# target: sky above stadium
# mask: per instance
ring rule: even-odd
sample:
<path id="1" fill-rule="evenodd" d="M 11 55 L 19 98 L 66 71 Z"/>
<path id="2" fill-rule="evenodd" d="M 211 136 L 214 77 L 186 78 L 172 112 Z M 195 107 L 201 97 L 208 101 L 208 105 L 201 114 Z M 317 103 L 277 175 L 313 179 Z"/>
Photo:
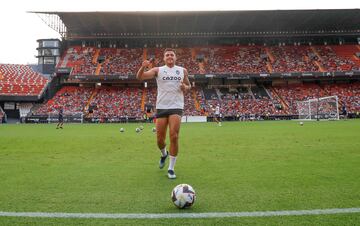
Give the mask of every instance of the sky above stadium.
<path id="1" fill-rule="evenodd" d="M 184 0 L 179 1 L 159 0 L 65 0 L 58 1 L 48 0 L 25 1 L 21 0 L 10 0 L 1 3 L 0 14 L 0 63 L 26 64 L 31 63 L 37 63 L 36 55 L 37 39 L 52 38 L 60 38 L 60 35 L 47 26 L 38 16 L 27 12 L 30 11 L 125 11 L 186 11 L 235 10 L 274 10 L 297 9 L 347 9 L 360 8 L 360 0 L 335 1 L 323 0 L 305 0 L 301 1 L 281 0 L 252 0 L 248 1 L 234 0 L 208 0 L 204 1 Z"/>

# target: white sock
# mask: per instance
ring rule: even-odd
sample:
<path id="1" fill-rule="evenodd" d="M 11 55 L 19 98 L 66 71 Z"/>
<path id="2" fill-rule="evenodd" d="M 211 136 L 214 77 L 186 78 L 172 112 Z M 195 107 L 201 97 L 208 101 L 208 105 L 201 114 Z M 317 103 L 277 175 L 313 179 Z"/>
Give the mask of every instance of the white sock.
<path id="1" fill-rule="evenodd" d="M 169 158 L 170 156 L 170 160 L 168 170 L 174 170 L 175 165 L 176 161 L 177 156 L 176 158 L 176 156 L 171 156 L 170 154 Z"/>
<path id="2" fill-rule="evenodd" d="M 164 149 L 160 149 L 162 156 L 163 157 L 167 155 L 166 147 L 162 148 Z"/>

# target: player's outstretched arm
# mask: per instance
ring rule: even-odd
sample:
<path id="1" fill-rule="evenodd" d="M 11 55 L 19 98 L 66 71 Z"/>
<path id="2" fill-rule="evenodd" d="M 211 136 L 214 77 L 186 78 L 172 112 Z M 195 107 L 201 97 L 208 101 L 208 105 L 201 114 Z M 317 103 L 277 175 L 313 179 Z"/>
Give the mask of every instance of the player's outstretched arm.
<path id="1" fill-rule="evenodd" d="M 151 62 L 147 60 L 143 61 L 142 65 L 138 71 L 136 77 L 139 80 L 145 80 L 154 78 L 157 75 L 158 71 L 158 67 L 153 68 L 148 71 L 145 72 L 145 69 L 149 66 Z"/>

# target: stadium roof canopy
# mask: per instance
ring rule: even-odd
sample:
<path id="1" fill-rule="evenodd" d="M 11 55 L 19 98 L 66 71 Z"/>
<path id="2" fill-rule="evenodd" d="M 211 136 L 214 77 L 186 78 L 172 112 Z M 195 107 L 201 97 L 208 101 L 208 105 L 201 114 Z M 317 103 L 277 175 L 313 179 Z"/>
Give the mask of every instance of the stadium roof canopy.
<path id="1" fill-rule="evenodd" d="M 277 10 L 255 11 L 178 11 L 156 12 L 30 12 L 36 13 L 50 26 L 57 31 L 64 37 L 69 39 L 103 37 L 135 37 L 178 36 L 182 37 L 193 36 L 214 36 L 218 37 L 225 36 L 251 36 L 282 35 L 286 36 L 317 35 L 347 34 L 356 35 L 360 35 L 360 9 L 333 9 L 331 10 Z"/>

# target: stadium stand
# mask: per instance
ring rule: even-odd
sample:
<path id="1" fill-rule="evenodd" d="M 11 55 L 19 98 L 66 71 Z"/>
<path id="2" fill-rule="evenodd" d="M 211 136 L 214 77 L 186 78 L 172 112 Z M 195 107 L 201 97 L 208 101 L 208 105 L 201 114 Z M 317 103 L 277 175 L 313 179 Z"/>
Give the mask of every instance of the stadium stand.
<path id="1" fill-rule="evenodd" d="M 190 74 L 212 74 L 288 72 L 311 72 L 359 70 L 359 62 L 355 54 L 359 48 L 355 45 L 319 46 L 302 46 L 298 45 L 286 46 L 262 46 L 250 45 L 248 46 L 219 46 L 207 47 L 175 48 L 178 55 L 177 64 L 186 67 Z M 297 102 L 313 98 L 331 95 L 339 95 L 340 105 L 347 105 L 349 112 L 359 112 L 359 86 L 355 84 L 330 85 L 322 86 L 312 83 L 307 84 L 263 86 L 246 86 L 220 89 L 196 87 L 185 95 L 185 106 L 184 115 L 204 115 L 213 116 L 215 106 L 221 105 L 223 116 L 256 115 L 297 115 Z M 44 105 L 33 110 L 32 114 L 39 115 L 43 114 L 56 113 L 59 106 L 64 106 L 65 114 L 85 113 L 85 117 L 92 118 L 110 118 L 129 117 L 142 118 L 145 111 L 145 105 L 156 106 L 156 88 L 122 88 L 113 86 L 97 88 L 64 87 L 49 101 Z M 57 67 L 73 67 L 72 74 L 85 75 L 134 75 L 143 59 L 154 58 L 158 60 L 151 66 L 161 65 L 164 48 L 102 48 L 73 46 L 67 49 Z M 33 81 L 46 81 L 35 77 Z M 22 83 L 23 79 L 17 82 Z"/>
<path id="2" fill-rule="evenodd" d="M 147 103 L 147 105 L 152 106 L 150 107 L 155 108 L 156 104 L 156 102 L 157 88 L 155 87 L 151 87 L 147 89 L 144 89 L 145 94 L 144 99 L 144 103 Z"/>
<path id="3" fill-rule="evenodd" d="M 272 95 L 278 95 L 288 108 L 289 112 L 289 114 L 297 114 L 297 101 L 301 101 L 309 99 L 311 99 L 319 97 L 326 96 L 324 90 L 321 89 L 321 87 L 315 84 L 307 84 L 301 85 L 303 84 L 299 85 L 277 86 L 273 87 Z"/>
<path id="4" fill-rule="evenodd" d="M 237 74 L 241 73 L 300 72 L 341 71 L 360 70 L 360 61 L 355 55 L 356 49 L 353 45 L 325 46 L 275 46 L 271 47 L 255 46 L 225 46 L 182 48 L 175 48 L 179 57 L 177 60 L 178 65 L 186 67 L 190 74 Z M 135 73 L 138 65 L 146 58 L 154 58 L 158 60 L 157 65 L 161 62 L 164 48 L 95 48 L 89 47 L 83 48 L 76 46 L 67 49 L 66 53 L 59 62 L 58 66 L 65 67 L 73 67 L 72 74 L 81 75 L 130 75 Z"/>
<path id="5" fill-rule="evenodd" d="M 48 81 L 45 77 L 38 73 L 33 70 L 29 65 L 11 64 L 0 64 L 0 95 L 9 96 L 39 96 L 43 91 L 46 86 Z"/>
<path id="6" fill-rule="evenodd" d="M 273 72 L 314 72 L 319 71 L 319 67 L 315 64 L 313 58 L 314 54 L 309 46 L 280 46 L 278 47 L 271 47 L 270 50 L 275 59 L 271 63 Z"/>
<path id="7" fill-rule="evenodd" d="M 332 96 L 334 95 L 339 97 L 339 107 L 340 109 L 343 105 L 344 106 L 346 107 L 348 112 L 351 113 L 359 113 L 360 111 L 360 83 L 353 83 L 351 84 L 337 84 L 325 85 L 323 88 L 328 96 Z"/>
<path id="8" fill-rule="evenodd" d="M 57 114 L 59 109 L 63 107 L 64 115 L 70 115 L 79 114 L 83 113 L 84 109 L 90 98 L 93 90 L 93 88 L 78 87 L 72 86 L 66 86 L 59 90 L 53 98 L 38 108 L 34 111 L 32 111 L 32 115 L 40 115 Z"/>
<path id="9" fill-rule="evenodd" d="M 297 101 L 301 101 L 313 98 L 336 95 L 339 97 L 339 107 L 345 105 L 350 113 L 355 113 L 360 111 L 360 83 L 333 84 L 327 85 L 320 85 L 313 83 L 282 86 L 276 86 L 270 87 L 256 86 L 224 89 L 204 89 L 197 87 L 185 94 L 185 106 L 184 115 L 204 115 L 213 116 L 214 112 L 215 106 L 220 105 L 224 117 L 255 114 L 263 116 L 272 115 L 297 115 Z M 148 104 L 154 107 L 156 104 L 156 88 L 152 87 L 147 89 L 133 88 L 107 87 L 96 88 L 72 87 L 64 87 L 50 100 L 44 105 L 32 112 L 33 115 L 45 115 L 51 113 L 56 114 L 60 106 L 64 107 L 64 114 L 77 114 L 85 111 L 86 117 L 99 119 L 104 118 L 110 119 L 128 116 L 140 119 L 143 115 L 144 111 L 144 105 Z M 285 109 L 277 108 L 275 105 L 283 103 Z M 86 113 L 89 108 L 94 109 L 90 115 Z M 275 96 L 281 98 L 276 100 Z M 29 105 L 25 108 L 29 109 Z"/>
<path id="10" fill-rule="evenodd" d="M 114 49 L 109 48 L 105 49 L 100 49 L 100 56 L 102 56 L 104 60 L 100 67 L 100 74 L 113 75 L 128 75 L 135 74 L 137 69 L 138 65 L 140 65 L 142 61 L 142 53 L 143 53 L 142 49 Z"/>
<path id="11" fill-rule="evenodd" d="M 322 64 L 326 71 L 343 71 L 360 70 L 360 67 L 354 61 L 354 59 L 349 58 L 343 55 L 338 55 L 338 53 L 342 53 L 344 50 L 345 52 L 348 47 L 348 46 L 339 45 L 341 46 L 318 46 L 314 47 L 315 49 L 321 64 Z M 337 51 L 333 51 L 335 47 Z"/>
<path id="12" fill-rule="evenodd" d="M 136 88 L 128 88 L 106 87 L 102 87 L 94 90 L 95 94 L 91 100 L 89 105 L 93 109 L 93 113 L 86 116 L 91 117 L 99 119 L 107 118 L 108 119 L 114 119 L 122 117 L 133 117 L 140 118 L 142 117 L 141 104 L 142 93 L 142 89 Z"/>
<path id="13" fill-rule="evenodd" d="M 95 52 L 99 52 L 94 48 L 90 47 L 82 48 L 78 46 L 73 46 L 75 47 L 72 47 L 67 50 L 65 55 L 59 63 L 62 67 L 71 67 L 73 68 L 72 73 L 82 75 L 95 74 L 96 66 L 97 68 L 97 63 L 95 57 Z"/>
<path id="14" fill-rule="evenodd" d="M 271 92 L 275 95 L 279 95 L 279 96 L 286 104 L 289 108 L 289 114 L 298 114 L 296 109 L 297 105 L 297 101 L 302 101 L 315 98 L 329 96 L 339 96 L 339 108 L 344 105 L 347 107 L 349 113 L 355 113 L 360 112 L 360 83 L 333 84 L 325 85 L 319 85 L 312 83 L 310 84 L 293 85 L 283 86 L 274 86 Z"/>
<path id="15" fill-rule="evenodd" d="M 253 87 L 249 90 L 247 87 L 243 87 L 241 91 L 242 95 L 240 95 L 237 89 L 220 89 L 221 98 L 208 99 L 206 107 L 209 116 L 214 116 L 215 112 L 214 111 L 216 106 L 219 105 L 220 106 L 222 115 L 226 117 L 230 117 L 244 115 L 250 115 L 250 114 L 266 116 L 267 115 L 278 115 L 281 113 L 277 110 L 276 110 L 272 99 L 266 94 L 265 88 L 261 87 Z M 256 91 L 256 98 L 252 91 L 252 90 Z M 245 89 L 248 92 L 244 92 Z M 215 90 L 212 92 L 216 92 Z"/>
<path id="16" fill-rule="evenodd" d="M 218 47 L 212 48 L 208 50 L 207 61 L 207 73 L 214 74 L 242 73 L 258 73 L 269 72 L 266 65 L 267 60 L 267 56 L 264 48 L 257 46 L 241 47 L 235 46 L 230 47 Z"/>

